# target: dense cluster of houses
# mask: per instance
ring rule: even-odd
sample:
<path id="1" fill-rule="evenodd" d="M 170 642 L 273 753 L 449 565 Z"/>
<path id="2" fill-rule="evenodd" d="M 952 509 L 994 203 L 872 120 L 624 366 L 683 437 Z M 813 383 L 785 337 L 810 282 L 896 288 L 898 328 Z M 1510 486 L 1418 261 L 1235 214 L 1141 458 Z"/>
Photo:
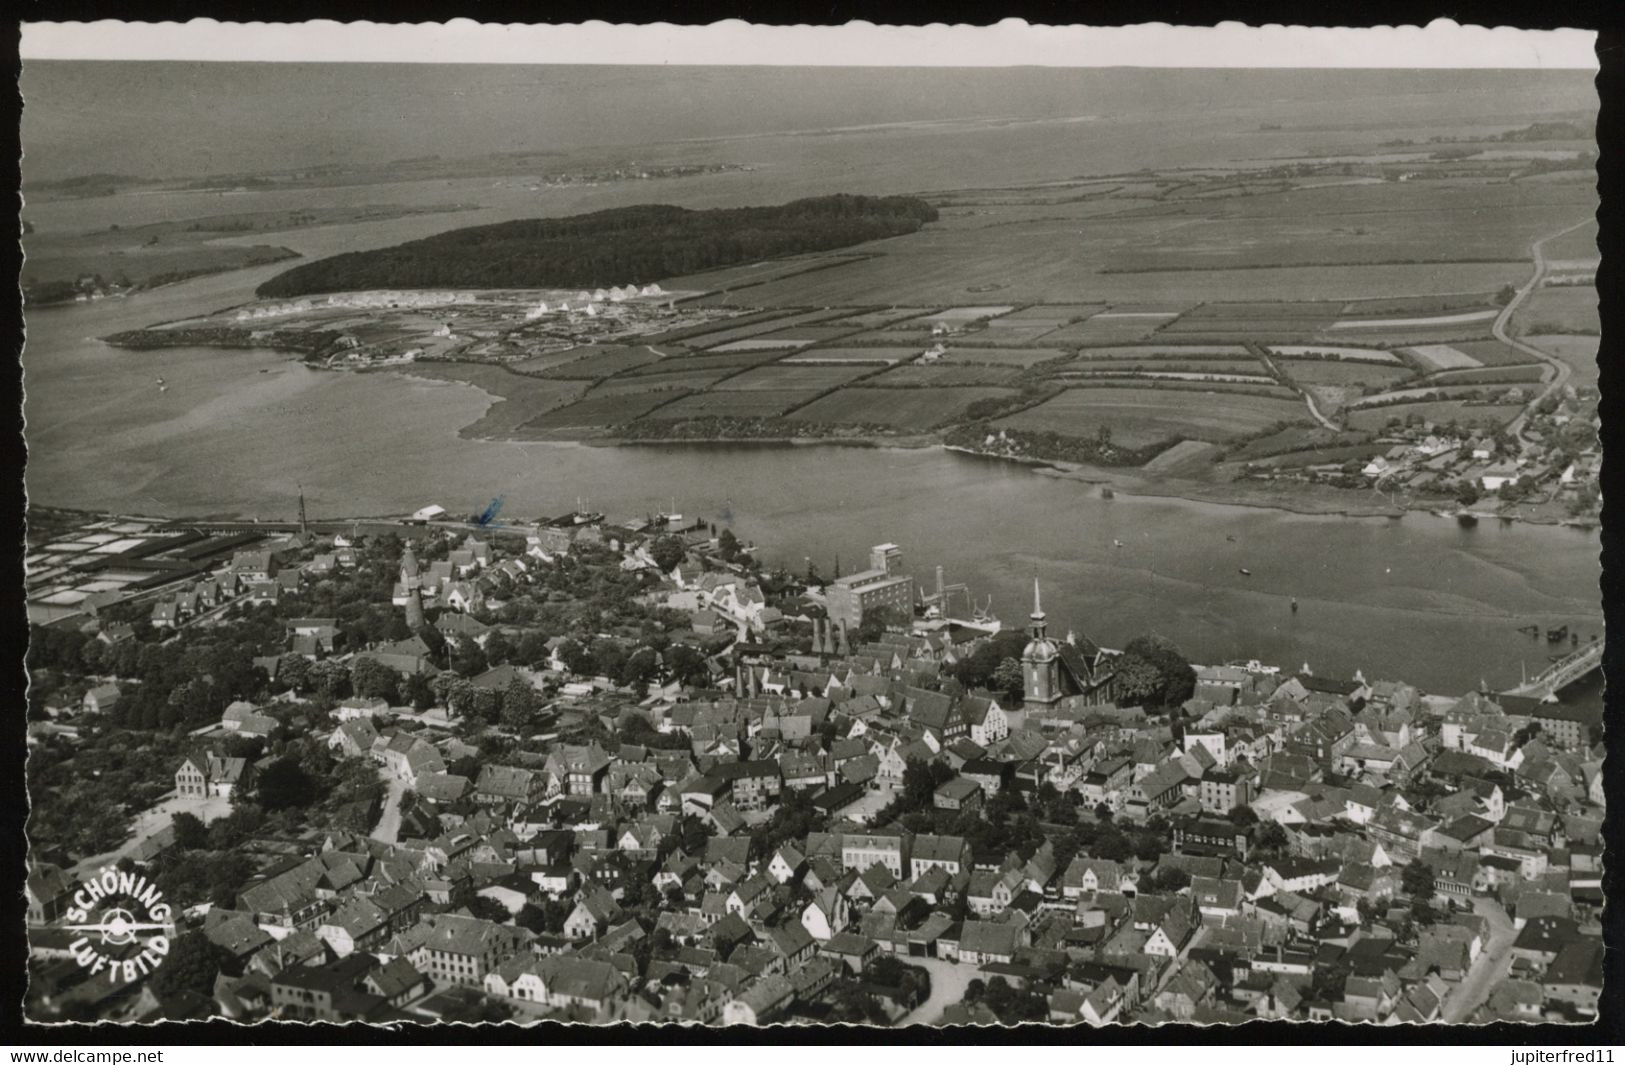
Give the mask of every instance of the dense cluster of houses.
<path id="1" fill-rule="evenodd" d="M 373 699 L 345 700 L 325 741 L 338 758 L 368 762 L 410 796 L 368 836 L 328 829 L 272 854 L 232 904 L 187 917 L 238 961 L 241 974 L 218 977 L 208 1009 L 234 1019 L 473 1019 L 494 1008 L 514 1017 L 750 1024 L 823 1017 L 854 983 L 894 1021 L 1001 1021 L 986 999 L 914 1002 L 897 987 L 895 962 L 923 968 L 939 987 L 1000 980 L 1058 1024 L 1131 1021 L 1576 1019 L 1594 1015 L 1601 984 L 1601 714 L 1487 691 L 1436 697 L 1401 683 L 1232 666 L 1198 667 L 1193 695 L 1176 711 L 1118 704 L 1114 655 L 1078 633 L 1052 639 L 1035 591 L 1019 692 L 965 691 L 948 677 L 991 633 L 938 619 L 864 640 L 802 596 L 797 614 L 771 607 L 751 567 L 718 563 L 703 526 L 685 531 L 688 556 L 668 572 L 653 560 L 653 532 L 580 521 L 534 528 L 519 552 L 470 535 L 426 567 L 407 549 L 391 600 L 411 618 L 477 640 L 493 629 L 491 573 L 522 582 L 587 541 L 613 546 L 627 569 L 648 572 L 648 601 L 687 613 L 707 647 L 707 686 L 657 682 L 638 692 L 571 671 L 557 655 L 542 668 L 500 665 L 473 682 L 497 692 L 528 685 L 551 729 L 491 759 L 443 707 L 439 719 Z M 366 656 L 402 671 L 428 670 L 428 647 L 342 648 L 327 618 L 290 621 L 290 646 L 312 656 Z M 180 795 L 233 797 L 252 787 L 254 765 L 205 752 L 176 768 Z M 56 879 L 42 866 L 29 881 L 36 955 L 55 950 Z M 1044 838 L 1015 849 L 982 827 L 1014 810 L 1038 811 Z M 277 723 L 249 704 L 228 708 L 220 731 L 266 736 Z M 290 571 L 251 552 L 232 563 L 250 588 Z M 1095 826 L 1080 842 L 1049 811 L 1069 798 L 1077 820 Z M 306 550 L 338 567 L 354 544 Z M 1125 834 L 1144 827 L 1157 846 L 1124 846 Z"/>

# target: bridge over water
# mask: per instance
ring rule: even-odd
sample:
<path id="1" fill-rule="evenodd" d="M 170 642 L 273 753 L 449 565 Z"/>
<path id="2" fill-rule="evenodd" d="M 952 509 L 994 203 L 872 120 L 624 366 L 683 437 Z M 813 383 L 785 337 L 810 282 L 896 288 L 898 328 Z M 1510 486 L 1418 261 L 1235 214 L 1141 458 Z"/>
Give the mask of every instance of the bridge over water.
<path id="1" fill-rule="evenodd" d="M 1601 666 L 1604 641 L 1596 640 L 1570 653 L 1535 676 L 1527 679 L 1520 685 L 1503 693 L 1540 699 L 1550 699 L 1559 691 Z"/>

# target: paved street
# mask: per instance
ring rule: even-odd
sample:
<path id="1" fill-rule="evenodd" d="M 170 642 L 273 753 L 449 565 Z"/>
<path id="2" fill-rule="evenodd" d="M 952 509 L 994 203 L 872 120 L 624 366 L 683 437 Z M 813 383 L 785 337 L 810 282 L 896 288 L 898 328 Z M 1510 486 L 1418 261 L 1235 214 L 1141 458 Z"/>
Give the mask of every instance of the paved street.
<path id="1" fill-rule="evenodd" d="M 899 959 L 910 965 L 920 967 L 931 974 L 931 993 L 925 1001 L 898 1021 L 896 1027 L 918 1024 L 931 1024 L 937 1021 L 948 1006 L 962 1001 L 969 983 L 980 976 L 979 966 L 955 963 L 935 958 L 908 957 Z"/>
<path id="2" fill-rule="evenodd" d="M 1517 933 L 1506 911 L 1492 899 L 1477 897 L 1473 899 L 1474 912 L 1489 922 L 1490 934 L 1489 939 L 1463 981 L 1449 993 L 1442 1010 L 1442 1019 L 1447 1023 L 1463 1023 L 1486 1000 L 1497 982 L 1507 976 L 1510 952 Z"/>
<path id="3" fill-rule="evenodd" d="M 1514 313 L 1526 297 L 1539 287 L 1547 269 L 1544 254 L 1544 243 L 1582 227 L 1592 220 L 1586 219 L 1541 238 L 1532 244 L 1533 272 L 1529 280 L 1517 290 L 1513 298 L 1497 317 L 1492 327 L 1492 335 L 1498 340 L 1553 367 L 1554 376 L 1535 396 L 1506 428 L 1508 433 L 1521 441 L 1523 428 L 1529 414 L 1546 397 L 1555 393 L 1567 384 L 1572 374 L 1572 369 L 1567 362 L 1526 344 L 1508 334 L 1507 327 Z"/>
<path id="4" fill-rule="evenodd" d="M 380 767 L 379 776 L 385 782 L 388 789 L 379 821 L 370 834 L 373 839 L 392 844 L 397 841 L 401 823 L 400 801 L 406 789 L 406 783 L 385 769 Z"/>

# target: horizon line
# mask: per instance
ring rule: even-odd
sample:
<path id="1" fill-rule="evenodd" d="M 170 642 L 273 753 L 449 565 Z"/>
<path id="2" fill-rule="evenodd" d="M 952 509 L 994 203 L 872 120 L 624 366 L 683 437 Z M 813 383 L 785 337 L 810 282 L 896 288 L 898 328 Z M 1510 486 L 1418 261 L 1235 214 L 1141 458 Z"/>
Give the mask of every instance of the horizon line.
<path id="1" fill-rule="evenodd" d="M 375 63 L 379 64 L 533 66 L 945 69 L 1442 70 L 1598 70 L 1595 30 L 1465 26 L 1444 18 L 1419 26 L 1353 28 L 1268 25 L 1256 27 L 1229 20 L 1210 27 L 1154 22 L 1127 26 L 1037 25 L 1010 18 L 988 26 L 881 26 L 859 20 L 836 26 L 764 26 L 731 19 L 705 25 L 580 23 L 566 24 L 500 24 L 461 18 L 442 23 L 232 22 L 196 18 L 187 22 L 23 22 L 19 50 L 23 62 Z"/>

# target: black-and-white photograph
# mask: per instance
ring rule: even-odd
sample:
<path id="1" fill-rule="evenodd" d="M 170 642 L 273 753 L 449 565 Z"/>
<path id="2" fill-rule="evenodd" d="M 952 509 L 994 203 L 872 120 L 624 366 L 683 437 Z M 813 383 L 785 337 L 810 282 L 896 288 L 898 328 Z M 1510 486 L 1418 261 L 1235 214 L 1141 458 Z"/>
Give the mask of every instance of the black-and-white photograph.
<path id="1" fill-rule="evenodd" d="M 27 665 L 27 1019 L 32 1022 L 651 1023 L 694 1026 L 1226 1025 L 1293 1020 L 1356 1041 L 1365 1026 L 1597 1022 L 1603 982 L 1603 754 L 1596 34 L 1569 29 L 1042 26 L 481 25 L 24 23 L 21 43 Z"/>

